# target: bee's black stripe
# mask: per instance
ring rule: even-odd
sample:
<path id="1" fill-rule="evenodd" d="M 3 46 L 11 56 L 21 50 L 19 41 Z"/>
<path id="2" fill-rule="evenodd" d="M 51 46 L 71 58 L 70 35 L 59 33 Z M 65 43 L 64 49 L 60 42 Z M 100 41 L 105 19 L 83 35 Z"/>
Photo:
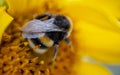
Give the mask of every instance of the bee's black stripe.
<path id="1" fill-rule="evenodd" d="M 44 49 L 49 48 L 43 44 L 39 39 L 40 38 L 31 38 L 31 41 L 36 45 L 41 45 L 40 48 L 42 49 Z"/>
<path id="2" fill-rule="evenodd" d="M 46 35 L 51 39 L 55 42 L 53 43 L 57 43 L 56 44 L 60 41 L 64 39 L 64 37 L 68 34 L 66 32 L 58 31 L 54 31 L 50 32 L 46 32 Z"/>
<path id="3" fill-rule="evenodd" d="M 41 20 L 42 18 L 49 17 L 46 19 L 49 19 L 53 17 L 53 15 L 51 14 L 41 14 L 43 15 L 39 15 L 34 18 L 36 19 L 40 19 Z"/>

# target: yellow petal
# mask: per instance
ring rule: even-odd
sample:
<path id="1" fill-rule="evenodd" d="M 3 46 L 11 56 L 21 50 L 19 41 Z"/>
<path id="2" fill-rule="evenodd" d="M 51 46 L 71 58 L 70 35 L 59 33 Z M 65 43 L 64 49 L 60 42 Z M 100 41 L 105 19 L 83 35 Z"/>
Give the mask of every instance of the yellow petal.
<path id="1" fill-rule="evenodd" d="M 19 14 L 27 11 L 26 10 L 27 5 L 26 7 L 27 1 L 28 0 L 6 0 L 6 1 L 8 5 L 8 12 L 13 16 L 15 16 L 15 14 L 17 15 L 21 15 Z"/>
<path id="2" fill-rule="evenodd" d="M 89 50 L 91 51 L 87 52 L 89 51 L 85 52 L 86 53 L 82 55 L 88 55 L 88 56 L 93 58 L 98 61 L 100 61 L 111 64 L 120 64 L 120 53 L 110 53 L 108 52 L 104 53 L 106 52 L 93 51 Z"/>
<path id="3" fill-rule="evenodd" d="M 5 12 L 5 7 L 0 7 L 0 40 L 1 40 L 3 32 L 5 31 L 6 27 L 8 27 L 8 26 L 13 19 L 10 15 Z"/>
<path id="4" fill-rule="evenodd" d="M 18 18 L 18 15 L 20 18 L 22 14 L 22 18 L 24 15 L 32 14 L 31 13 L 41 11 L 43 11 L 44 8 L 42 7 L 44 3 L 42 3 L 46 1 L 42 0 L 29 0 L 31 1 L 27 0 L 6 0 L 7 3 L 9 8 L 8 7 L 8 12 L 13 16 Z M 31 17 L 32 16 L 34 15 L 31 15 Z M 34 11 L 33 12 L 33 10 L 34 10 Z M 30 16 L 30 15 L 29 15 L 29 16 Z"/>
<path id="5" fill-rule="evenodd" d="M 120 19 L 120 13 L 119 15 L 120 11 L 120 7 L 119 9 L 120 5 L 120 0 L 80 0 L 81 3 L 86 5 L 89 6 L 90 6 L 97 9 L 104 9 L 102 10 L 112 14 L 113 15 L 117 18 Z"/>
<path id="6" fill-rule="evenodd" d="M 59 3 L 57 4 L 61 4 L 58 6 L 62 7 L 66 7 L 66 5 L 70 5 L 75 3 L 79 5 L 83 5 L 94 8 L 95 9 L 105 11 L 113 15 L 117 18 L 120 19 L 120 13 L 119 15 L 120 11 L 120 7 L 119 9 L 120 5 L 120 0 L 61 0 L 57 2 Z M 73 9 L 71 8 L 69 9 L 73 10 L 77 8 L 79 7 L 77 7 Z"/>
<path id="7" fill-rule="evenodd" d="M 6 8 L 5 6 L 1 7 L 0 8 L 0 12 L 4 11 Z"/>
<path id="8" fill-rule="evenodd" d="M 1 7 L 4 3 L 4 0 L 0 0 L 0 5 Z"/>
<path id="9" fill-rule="evenodd" d="M 77 24 L 75 25 L 78 26 L 79 26 L 79 33 L 75 36 L 79 43 L 79 49 L 83 51 L 87 54 L 97 59 L 100 59 L 101 61 L 114 63 L 120 63 L 119 57 L 120 57 L 120 33 L 118 33 L 114 31 L 108 30 L 101 28 L 96 25 L 88 23 L 82 21 Z"/>
<path id="10" fill-rule="evenodd" d="M 75 71 L 78 73 L 75 75 L 112 75 L 109 70 L 102 65 L 88 62 L 82 61 L 81 62 L 77 62 L 77 64 L 75 64 Z"/>

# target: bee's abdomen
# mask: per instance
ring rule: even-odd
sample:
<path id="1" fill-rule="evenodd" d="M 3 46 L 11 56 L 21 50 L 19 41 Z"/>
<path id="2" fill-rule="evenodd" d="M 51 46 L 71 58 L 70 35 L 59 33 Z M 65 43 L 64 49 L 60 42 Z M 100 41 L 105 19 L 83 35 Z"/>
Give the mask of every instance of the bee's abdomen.
<path id="1" fill-rule="evenodd" d="M 36 46 L 39 45 L 40 45 L 41 50 L 42 49 L 44 49 L 48 48 L 46 45 L 41 42 L 42 41 L 38 39 L 40 38 L 31 38 L 31 40 Z"/>

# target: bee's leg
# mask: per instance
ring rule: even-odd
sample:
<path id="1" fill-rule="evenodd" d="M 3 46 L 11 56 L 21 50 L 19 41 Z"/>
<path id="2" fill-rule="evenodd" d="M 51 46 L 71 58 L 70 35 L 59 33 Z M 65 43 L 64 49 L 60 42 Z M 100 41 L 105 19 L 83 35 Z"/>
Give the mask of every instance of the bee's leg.
<path id="1" fill-rule="evenodd" d="M 36 16 L 35 19 L 41 19 L 45 17 L 48 17 L 49 20 L 52 16 L 53 18 L 53 15 L 48 13 L 49 14 L 44 14 Z"/>
<path id="2" fill-rule="evenodd" d="M 59 45 L 57 44 L 55 44 L 54 47 L 53 59 L 53 61 L 54 61 L 58 52 L 58 49 Z"/>
<path id="3" fill-rule="evenodd" d="M 64 41 L 71 47 L 72 44 L 70 40 L 68 39 L 70 38 L 65 38 Z"/>

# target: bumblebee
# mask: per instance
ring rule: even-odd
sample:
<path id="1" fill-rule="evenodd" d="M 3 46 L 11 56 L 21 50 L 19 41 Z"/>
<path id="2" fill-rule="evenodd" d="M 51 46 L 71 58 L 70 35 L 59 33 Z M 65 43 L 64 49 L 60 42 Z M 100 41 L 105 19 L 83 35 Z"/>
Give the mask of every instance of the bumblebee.
<path id="1" fill-rule="evenodd" d="M 62 40 L 63 40 L 69 45 L 71 45 L 71 43 L 69 39 L 68 38 L 72 30 L 72 26 L 71 22 L 69 18 L 63 15 L 59 15 L 47 14 L 44 14 L 40 15 L 36 17 L 34 17 L 36 18 L 28 22 L 24 25 L 23 25 L 21 29 L 22 33 L 22 36 L 25 38 L 27 38 L 29 45 L 36 53 L 42 54 L 46 52 L 48 48 L 54 46 L 53 60 L 55 59 L 58 51 L 59 42 Z"/>

